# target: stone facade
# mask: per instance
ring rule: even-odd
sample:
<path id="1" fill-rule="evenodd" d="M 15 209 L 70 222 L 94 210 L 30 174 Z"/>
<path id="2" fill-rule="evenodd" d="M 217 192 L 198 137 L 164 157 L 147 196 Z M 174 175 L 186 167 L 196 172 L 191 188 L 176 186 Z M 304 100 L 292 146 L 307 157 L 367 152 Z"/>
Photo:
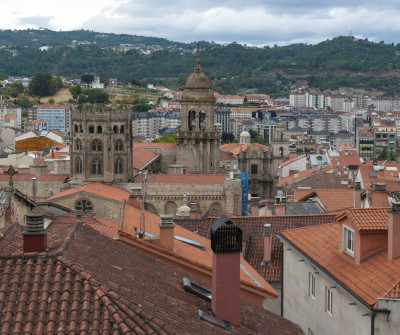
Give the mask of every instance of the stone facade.
<path id="1" fill-rule="evenodd" d="M 163 183 L 162 185 L 150 183 L 146 185 L 146 209 L 156 214 L 171 214 L 175 216 L 178 208 L 182 205 L 184 197 L 186 197 L 188 204 L 196 203 L 196 217 L 201 217 L 211 208 L 217 209 L 237 215 L 241 215 L 242 198 L 241 182 L 237 179 L 226 179 L 224 184 L 171 184 Z M 138 188 L 141 184 L 132 184 Z"/>
<path id="2" fill-rule="evenodd" d="M 109 183 L 127 181 L 132 177 L 132 127 L 131 112 L 126 111 L 87 109 L 82 111 L 78 110 L 72 112 L 72 122 L 70 150 L 71 154 L 71 160 L 70 173 L 71 179 L 83 182 L 92 182 L 96 181 L 100 182 Z"/>
<path id="3" fill-rule="evenodd" d="M 185 166 L 187 172 L 199 174 L 219 173 L 219 149 L 221 134 L 219 128 L 215 127 L 214 122 L 215 105 L 216 99 L 212 90 L 210 82 L 207 76 L 203 74 L 200 65 L 199 52 L 195 71 L 187 80 L 181 102 L 181 125 L 177 129 L 175 136 L 177 148 L 176 164 Z"/>
<path id="4" fill-rule="evenodd" d="M 99 217 L 106 218 L 114 220 L 119 220 L 121 210 L 122 202 L 105 198 L 98 197 L 89 193 L 77 192 L 79 193 L 72 194 L 68 196 L 52 200 L 51 202 L 74 210 L 78 202 L 84 200 L 88 201 L 92 204 L 92 208 L 91 213 L 92 213 Z"/>
<path id="5" fill-rule="evenodd" d="M 279 170 L 279 165 L 289 158 L 289 148 L 287 135 L 285 126 L 283 124 L 279 124 L 275 130 L 273 138 L 269 151 L 265 151 L 262 146 L 248 145 L 245 150 L 240 152 L 238 158 L 239 169 L 243 172 L 246 171 L 248 172 L 249 193 L 254 197 L 259 197 L 262 199 L 274 198 L 277 184 L 279 180 L 278 174 Z"/>

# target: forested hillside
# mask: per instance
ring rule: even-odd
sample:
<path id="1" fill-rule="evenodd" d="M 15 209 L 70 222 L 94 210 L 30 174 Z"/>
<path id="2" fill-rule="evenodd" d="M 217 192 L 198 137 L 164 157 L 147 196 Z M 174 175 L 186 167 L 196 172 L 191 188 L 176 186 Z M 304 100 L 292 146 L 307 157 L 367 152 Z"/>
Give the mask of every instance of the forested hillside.
<path id="1" fill-rule="evenodd" d="M 233 43 L 226 46 L 201 42 L 201 60 L 204 71 L 211 79 L 215 88 L 222 93 L 231 93 L 251 91 L 279 96 L 287 95 L 291 88 L 306 84 L 313 88 L 323 90 L 337 90 L 341 87 L 350 87 L 357 90 L 376 90 L 389 95 L 400 94 L 400 45 L 376 43 L 351 37 L 339 37 L 314 45 L 298 44 L 281 47 L 252 48 Z M 195 43 L 187 44 L 172 42 L 162 39 L 126 35 L 104 34 L 109 37 L 99 37 L 101 33 L 81 31 L 71 32 L 36 31 L 19 31 L 15 38 L 18 42 L 13 42 L 13 33 L 9 31 L 0 31 L 0 41 L 18 50 L 17 56 L 12 56 L 9 48 L 0 49 L 0 71 L 10 75 L 19 75 L 32 76 L 39 71 L 45 71 L 60 76 L 79 77 L 85 73 L 95 73 L 106 79 L 114 77 L 123 82 L 127 82 L 132 78 L 167 85 L 174 88 L 183 87 L 186 77 L 193 71 L 196 56 L 192 53 L 181 53 L 176 49 L 172 52 L 167 48 L 173 45 L 188 49 L 195 47 Z M 164 50 L 153 52 L 147 55 L 135 50 L 130 50 L 125 53 L 104 48 L 106 46 L 118 45 L 121 43 L 142 43 L 146 45 L 158 44 L 163 46 Z M 71 38 L 85 40 L 96 40 L 96 44 L 80 45 L 75 48 L 68 47 Z M 45 45 L 55 45 L 47 51 L 40 51 L 39 47 Z M 29 37 L 33 32 L 35 41 L 30 43 Z M 41 39 L 37 38 L 42 32 L 46 33 Z M 99 43 L 107 38 L 109 44 Z"/>

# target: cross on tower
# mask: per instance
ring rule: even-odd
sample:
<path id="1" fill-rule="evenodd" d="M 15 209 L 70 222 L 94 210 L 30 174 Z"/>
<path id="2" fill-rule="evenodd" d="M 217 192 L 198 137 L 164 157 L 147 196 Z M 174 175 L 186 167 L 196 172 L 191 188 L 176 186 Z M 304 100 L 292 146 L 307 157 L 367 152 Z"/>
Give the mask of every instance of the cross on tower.
<path id="1" fill-rule="evenodd" d="M 13 176 L 19 173 L 15 170 L 12 165 L 10 165 L 8 170 L 4 171 L 4 173 L 9 174 L 9 184 L 10 188 L 13 188 Z"/>

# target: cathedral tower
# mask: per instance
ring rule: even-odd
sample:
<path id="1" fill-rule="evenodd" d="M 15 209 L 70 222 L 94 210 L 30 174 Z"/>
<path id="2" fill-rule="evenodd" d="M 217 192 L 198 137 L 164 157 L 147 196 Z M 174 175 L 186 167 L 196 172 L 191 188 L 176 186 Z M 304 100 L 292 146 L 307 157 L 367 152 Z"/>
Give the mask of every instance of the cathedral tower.
<path id="1" fill-rule="evenodd" d="M 220 130 L 214 126 L 215 103 L 216 99 L 213 92 L 209 78 L 201 71 L 199 51 L 197 52 L 197 63 L 194 73 L 190 75 L 186 82 L 184 92 L 181 101 L 181 125 L 177 130 L 175 136 L 177 151 L 176 163 L 180 165 L 184 165 L 187 172 L 199 174 L 214 174 L 219 172 L 219 164 L 220 160 L 219 153 L 220 138 L 221 138 Z"/>
<path id="2" fill-rule="evenodd" d="M 70 168 L 70 175 L 72 180 L 77 180 L 81 182 L 92 182 L 96 181 L 100 182 L 109 183 L 128 181 L 132 176 L 132 121 L 131 112 L 127 111 L 98 109 L 89 107 L 83 110 L 78 110 L 72 111 L 71 119 Z"/>

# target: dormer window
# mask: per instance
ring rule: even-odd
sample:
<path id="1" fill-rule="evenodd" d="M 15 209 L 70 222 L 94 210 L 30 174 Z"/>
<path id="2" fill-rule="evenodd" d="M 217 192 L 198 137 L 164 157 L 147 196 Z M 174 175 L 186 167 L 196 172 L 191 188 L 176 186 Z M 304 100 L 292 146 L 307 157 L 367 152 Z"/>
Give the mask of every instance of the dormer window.
<path id="1" fill-rule="evenodd" d="M 354 239 L 355 235 L 354 230 L 344 225 L 343 226 L 343 251 L 354 257 Z"/>

